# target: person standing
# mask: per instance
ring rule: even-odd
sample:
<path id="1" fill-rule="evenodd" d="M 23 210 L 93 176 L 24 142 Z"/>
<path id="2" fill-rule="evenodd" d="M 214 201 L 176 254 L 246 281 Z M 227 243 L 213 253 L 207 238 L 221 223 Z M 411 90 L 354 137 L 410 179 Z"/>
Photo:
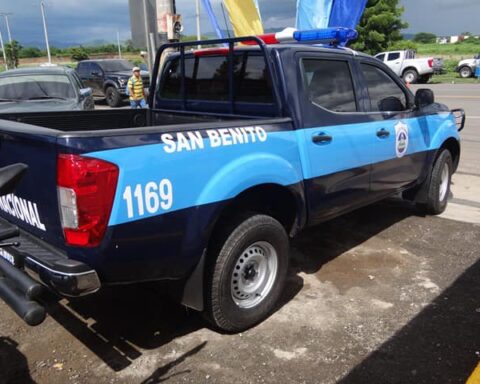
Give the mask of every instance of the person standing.
<path id="1" fill-rule="evenodd" d="M 143 81 L 141 76 L 141 72 L 139 67 L 134 67 L 132 71 L 134 75 L 129 79 L 128 84 L 129 93 L 130 97 L 130 104 L 132 109 L 143 108 L 147 107 L 145 99 L 145 94 Z"/>

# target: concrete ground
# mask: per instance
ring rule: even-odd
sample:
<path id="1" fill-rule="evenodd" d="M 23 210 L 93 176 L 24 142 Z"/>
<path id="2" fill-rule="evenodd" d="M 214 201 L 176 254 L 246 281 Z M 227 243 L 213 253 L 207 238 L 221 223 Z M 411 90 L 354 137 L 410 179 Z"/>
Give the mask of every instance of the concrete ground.
<path id="1" fill-rule="evenodd" d="M 479 362 L 480 354 L 480 249 L 480 87 L 463 85 L 433 86 L 439 101 L 465 108 L 470 117 L 463 134 L 463 159 L 453 184 L 451 205 L 442 217 L 421 217 L 408 203 L 389 201 L 350 214 L 307 231 L 293 242 L 291 250 L 292 260 L 287 287 L 278 310 L 267 321 L 243 334 L 223 335 L 208 329 L 199 315 L 162 299 L 154 287 L 106 289 L 96 296 L 70 301 L 47 297 L 49 316 L 42 326 L 33 328 L 23 325 L 7 306 L 0 303 L 0 383 L 185 383 L 465 383 Z"/>

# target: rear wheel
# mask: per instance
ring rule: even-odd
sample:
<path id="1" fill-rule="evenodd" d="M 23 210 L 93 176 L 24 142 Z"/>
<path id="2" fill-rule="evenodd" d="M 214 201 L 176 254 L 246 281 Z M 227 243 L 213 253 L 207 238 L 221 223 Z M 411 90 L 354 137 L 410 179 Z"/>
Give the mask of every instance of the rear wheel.
<path id="1" fill-rule="evenodd" d="M 269 316 L 275 307 L 284 287 L 288 265 L 289 240 L 286 231 L 278 221 L 269 216 L 258 214 L 251 214 L 234 221 L 226 228 L 223 234 L 219 234 L 210 248 L 206 279 L 207 283 L 205 317 L 218 329 L 229 332 L 239 332 L 247 329 L 257 324 Z"/>
<path id="2" fill-rule="evenodd" d="M 421 205 L 421 206 L 427 214 L 436 215 L 443 213 L 446 209 L 450 192 L 450 188 L 453 169 L 453 163 L 451 154 L 448 150 L 444 149 L 437 158 L 432 171 L 427 191 L 427 199 L 426 203 Z"/>
<path id="3" fill-rule="evenodd" d="M 119 107 L 121 105 L 122 101 L 122 97 L 119 92 L 115 87 L 108 87 L 105 92 L 106 97 L 106 101 L 109 106 L 113 108 Z"/>
<path id="4" fill-rule="evenodd" d="M 466 65 L 459 70 L 460 77 L 463 78 L 468 78 L 472 77 L 473 73 L 472 69 Z"/>
<path id="5" fill-rule="evenodd" d="M 419 76 L 417 71 L 414 69 L 409 69 L 405 71 L 403 75 L 403 80 L 406 82 L 404 83 L 412 84 L 416 84 L 418 80 Z"/>

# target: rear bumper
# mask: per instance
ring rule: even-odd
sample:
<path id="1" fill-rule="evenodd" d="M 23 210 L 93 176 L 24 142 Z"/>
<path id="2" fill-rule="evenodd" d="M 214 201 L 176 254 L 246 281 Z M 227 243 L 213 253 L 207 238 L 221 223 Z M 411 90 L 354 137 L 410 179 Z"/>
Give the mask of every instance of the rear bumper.
<path id="1" fill-rule="evenodd" d="M 21 245 L 17 247 L 9 247 L 4 249 L 3 254 L 11 255 L 15 262 L 16 267 L 23 270 L 36 280 L 45 284 L 52 288 L 57 292 L 66 296 L 81 296 L 96 292 L 100 289 L 101 284 L 96 271 L 84 263 L 75 260 L 69 259 L 64 254 L 48 245 L 20 230 L 19 236 L 7 239 L 10 242 L 17 242 Z M 4 220 L 0 220 L 0 232 L 13 227 L 13 225 Z"/>

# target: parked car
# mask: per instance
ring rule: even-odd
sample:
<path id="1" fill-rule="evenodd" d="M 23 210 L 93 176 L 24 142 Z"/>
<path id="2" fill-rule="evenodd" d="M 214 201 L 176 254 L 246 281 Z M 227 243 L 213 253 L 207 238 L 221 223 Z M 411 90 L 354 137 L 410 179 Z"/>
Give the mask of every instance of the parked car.
<path id="1" fill-rule="evenodd" d="M 44 67 L 25 68 L 6 71 L 0 74 L 0 113 L 13 112 L 69 111 L 74 110 L 90 110 L 95 108 L 91 89 L 85 87 L 80 79 L 74 70 L 69 68 L 57 66 Z"/>
<path id="2" fill-rule="evenodd" d="M 441 59 L 429 58 L 416 58 L 416 52 L 412 50 L 406 50 L 402 51 L 381 52 L 374 57 L 383 62 L 407 83 L 413 84 L 418 83 L 427 83 L 435 73 L 441 73 L 443 69 L 443 62 Z"/>
<path id="3" fill-rule="evenodd" d="M 457 66 L 456 71 L 462 78 L 467 78 L 474 77 L 477 65 L 478 60 L 480 60 L 480 54 L 478 54 L 478 55 L 471 59 L 466 59 L 459 62 Z"/>
<path id="4" fill-rule="evenodd" d="M 454 114 L 445 106 L 435 103 L 432 90 L 419 89 L 415 96 L 390 68 L 372 57 L 348 49 L 317 45 L 326 42 L 344 42 L 345 29 L 306 33 L 288 31 L 259 38 L 218 39 L 219 48 L 190 51 L 184 48 L 199 46 L 199 42 L 184 42 L 165 45 L 157 54 L 158 59 L 167 47 L 182 49 L 169 55 L 162 70 L 155 66 L 148 110 L 108 110 L 83 113 L 64 112 L 47 116 L 31 114 L 2 114 L 0 122 L 1 151 L 0 168 L 18 163 L 27 168 L 14 193 L 0 198 L 0 239 L 20 243 L 0 251 L 0 267 L 5 278 L 0 279 L 0 296 L 29 324 L 38 324 L 46 316 L 37 300 L 39 280 L 59 293 L 71 297 L 93 294 L 103 286 L 167 280 L 171 284 L 168 290 L 182 304 L 202 312 L 216 328 L 231 332 L 244 330 L 265 319 L 276 307 L 286 280 L 289 258 L 289 239 L 305 228 L 397 194 L 415 202 L 424 213 L 436 215 L 447 207 L 451 178 L 459 163 L 461 121 L 457 126 Z M 235 41 L 246 45 L 234 48 Z M 312 40 L 318 35 L 327 40 Z"/>
<path id="5" fill-rule="evenodd" d="M 108 60 L 87 60 L 79 62 L 77 67 L 77 71 L 80 77 L 85 84 L 93 89 L 93 93 L 95 97 L 105 99 L 107 103 L 110 107 L 117 107 L 121 106 L 124 100 L 128 97 L 126 93 L 126 87 L 129 79 L 132 75 L 132 71 L 134 64 L 126 60 L 117 60 L 110 59 Z M 149 87 L 150 81 L 149 72 L 143 70 L 141 73 L 145 88 Z"/>

